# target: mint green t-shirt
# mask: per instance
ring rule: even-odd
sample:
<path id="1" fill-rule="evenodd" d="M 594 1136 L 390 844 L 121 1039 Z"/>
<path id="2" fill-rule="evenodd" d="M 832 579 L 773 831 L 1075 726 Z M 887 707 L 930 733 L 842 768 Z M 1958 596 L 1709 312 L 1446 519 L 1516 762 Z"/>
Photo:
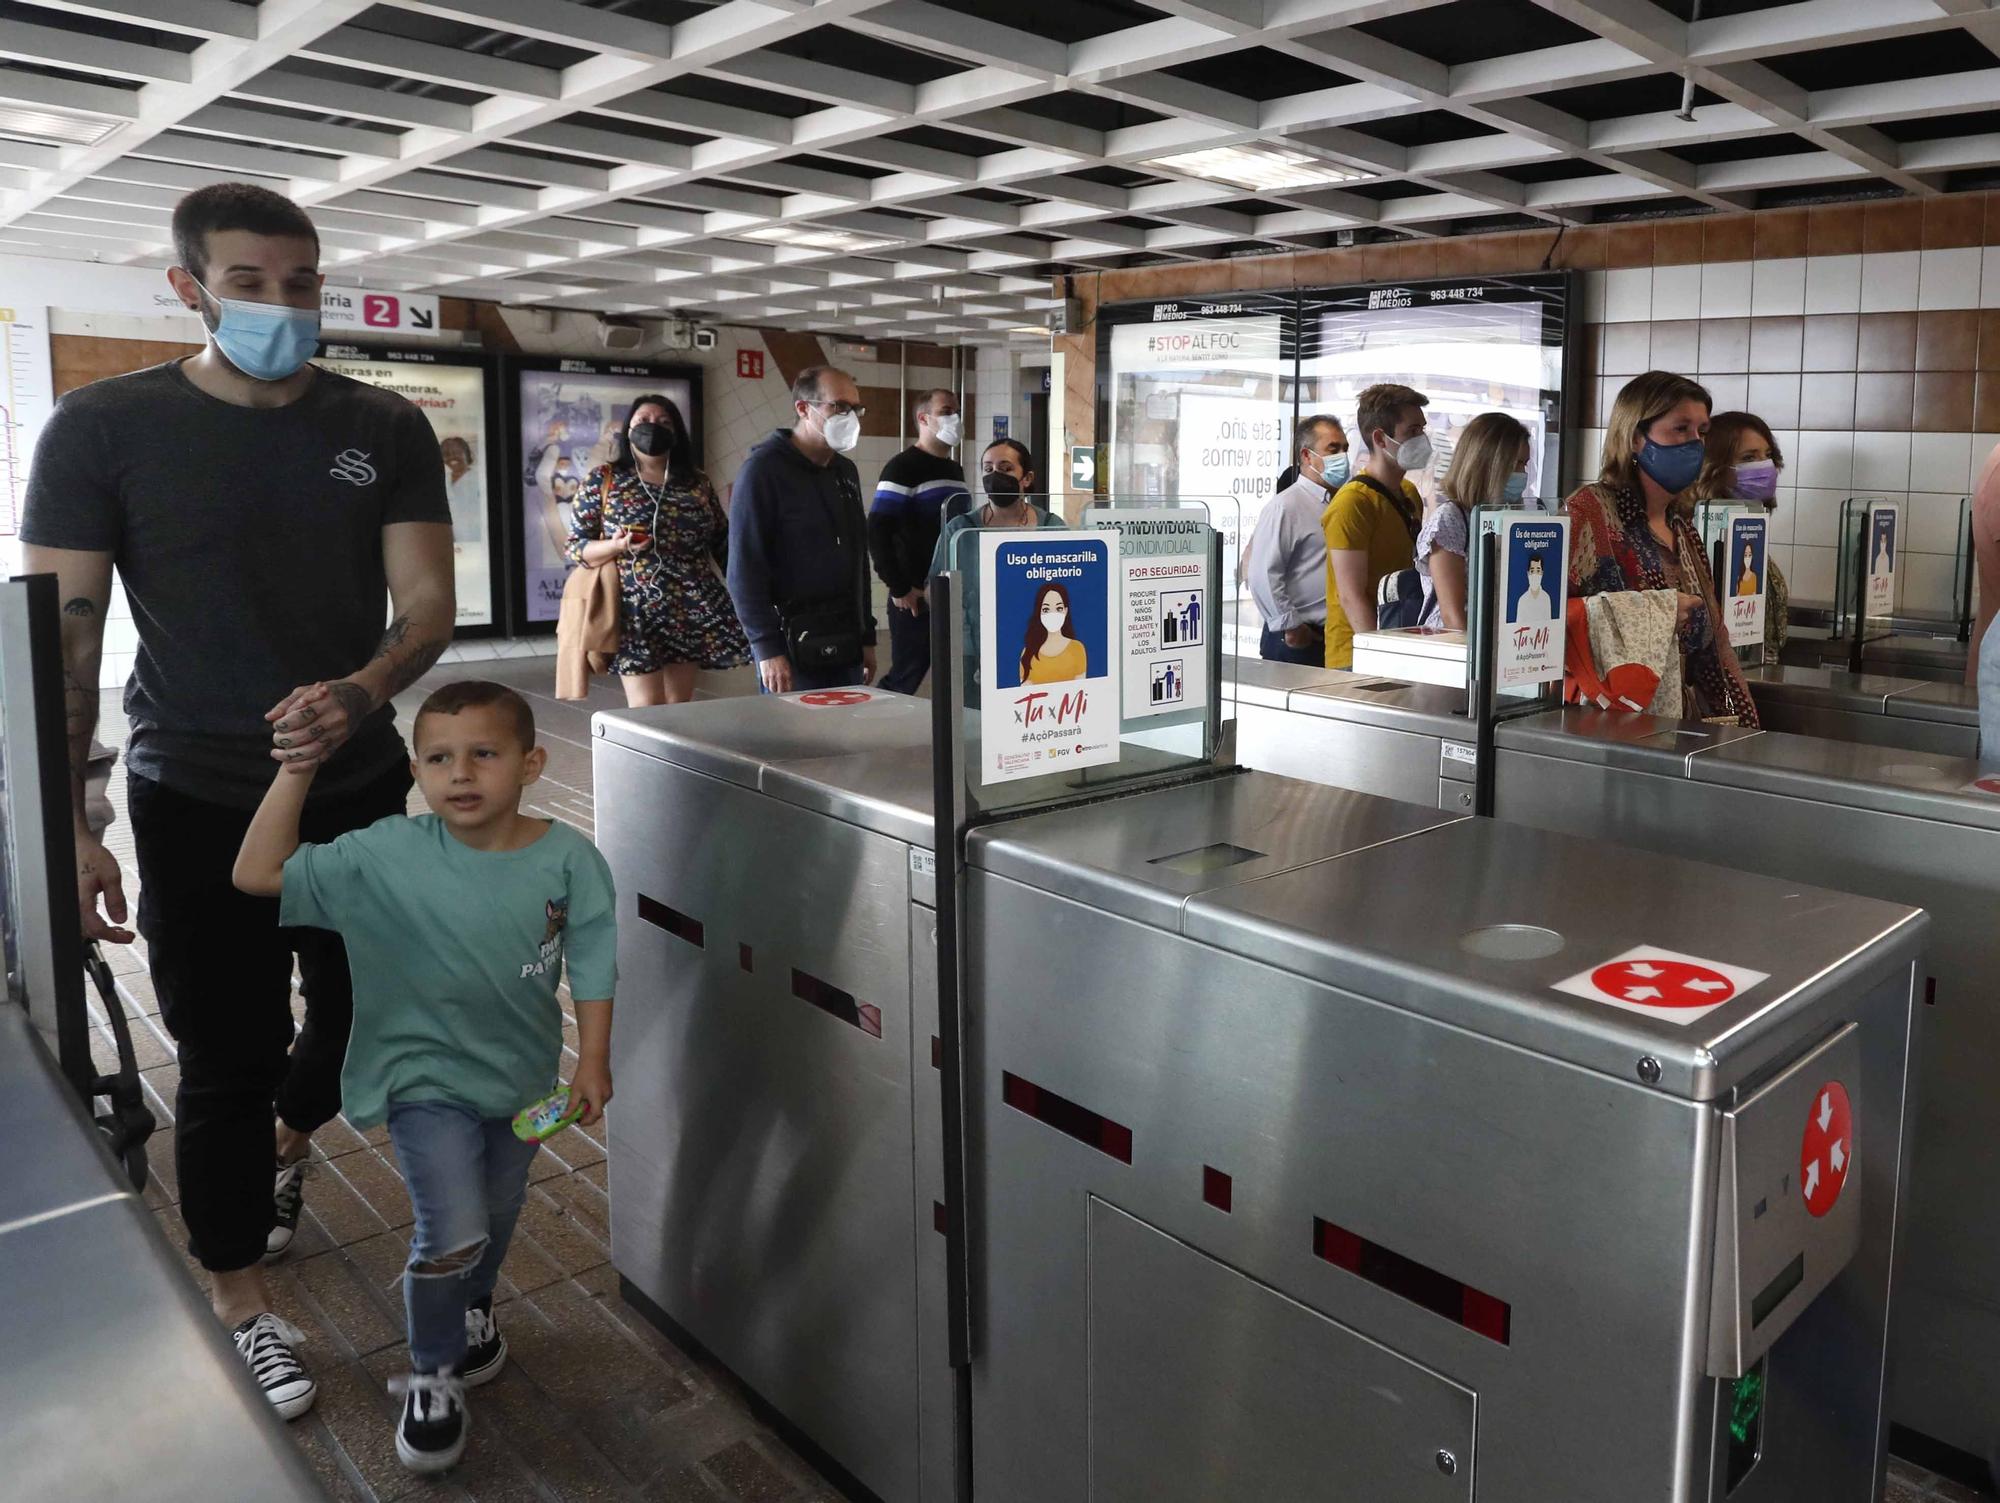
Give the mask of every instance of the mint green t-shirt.
<path id="1" fill-rule="evenodd" d="M 481 852 L 459 842 L 436 815 L 389 817 L 323 845 L 302 845 L 285 864 L 280 923 L 334 929 L 344 938 L 353 982 L 354 1022 L 342 1074 L 343 1111 L 357 1128 L 384 1121 L 390 1103 L 448 1100 L 491 1118 L 509 1117 L 548 1094 L 556 1082 L 562 1038 L 557 988 L 566 961 L 573 998 L 598 1001 L 612 997 L 616 971 L 615 892 L 606 860 L 584 836 L 559 821 L 531 845 L 510 852 Z"/>

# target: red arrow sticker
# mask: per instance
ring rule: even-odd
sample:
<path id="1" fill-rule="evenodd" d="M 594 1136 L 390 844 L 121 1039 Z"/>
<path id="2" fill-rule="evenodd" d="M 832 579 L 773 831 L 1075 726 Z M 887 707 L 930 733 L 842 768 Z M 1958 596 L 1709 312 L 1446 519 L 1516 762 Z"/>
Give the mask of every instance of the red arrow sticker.
<path id="1" fill-rule="evenodd" d="M 875 696 L 865 691 L 853 690 L 829 690 L 808 692 L 799 696 L 796 702 L 806 706 L 820 708 L 853 706 L 870 702 Z"/>
<path id="2" fill-rule="evenodd" d="M 1815 1218 L 1825 1217 L 1838 1201 L 1852 1167 L 1854 1144 L 1851 1103 L 1842 1083 L 1830 1080 L 1815 1094 L 1804 1131 L 1800 1159 L 1800 1189 L 1808 1211 Z"/>
<path id="3" fill-rule="evenodd" d="M 1727 1003 L 1768 978 L 1768 974 L 1723 962 L 1641 945 L 1557 984 L 1555 989 L 1596 1002 L 1685 1025 Z"/>

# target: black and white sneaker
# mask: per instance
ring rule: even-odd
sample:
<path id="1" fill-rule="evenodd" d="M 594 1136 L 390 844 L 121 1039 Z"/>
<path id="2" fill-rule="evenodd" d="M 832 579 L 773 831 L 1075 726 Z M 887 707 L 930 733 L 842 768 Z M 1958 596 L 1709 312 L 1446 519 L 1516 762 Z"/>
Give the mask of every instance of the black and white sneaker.
<path id="1" fill-rule="evenodd" d="M 465 1405 L 463 1380 L 451 1373 L 414 1373 L 390 1380 L 389 1392 L 403 1394 L 404 1402 L 396 1433 L 396 1452 L 407 1470 L 418 1473 L 438 1473 L 456 1464 L 464 1451 L 470 1419 Z"/>
<path id="2" fill-rule="evenodd" d="M 465 1320 L 467 1347 L 465 1356 L 458 1370 L 459 1377 L 467 1389 L 479 1386 L 497 1377 L 505 1364 L 508 1350 L 505 1338 L 499 1331 L 492 1312 L 492 1300 L 490 1295 L 467 1309 Z"/>
<path id="3" fill-rule="evenodd" d="M 279 1164 L 276 1173 L 274 1196 L 274 1221 L 267 1237 L 266 1259 L 278 1257 L 288 1249 L 296 1234 L 303 1206 L 304 1180 L 313 1167 L 309 1156 L 289 1165 Z"/>
<path id="4" fill-rule="evenodd" d="M 232 1333 L 234 1343 L 256 1382 L 281 1419 L 291 1420 L 311 1409 L 316 1397 L 316 1384 L 294 1355 L 293 1348 L 304 1341 L 301 1331 L 273 1313 L 266 1312 L 240 1324 Z"/>

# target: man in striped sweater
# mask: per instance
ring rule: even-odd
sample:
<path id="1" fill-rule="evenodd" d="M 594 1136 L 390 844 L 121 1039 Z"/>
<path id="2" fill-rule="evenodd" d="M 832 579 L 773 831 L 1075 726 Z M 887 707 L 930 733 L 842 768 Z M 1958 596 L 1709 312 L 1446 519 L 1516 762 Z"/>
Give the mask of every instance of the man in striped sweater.
<path id="1" fill-rule="evenodd" d="M 966 509 L 970 501 L 962 467 L 952 452 L 960 441 L 960 416 L 956 396 L 944 388 L 923 393 L 914 404 L 918 441 L 888 461 L 879 479 L 868 518 L 868 544 L 874 567 L 890 595 L 889 623 L 893 664 L 880 685 L 895 692 L 915 694 L 930 668 L 930 629 L 924 593 L 931 558 L 945 517 Z"/>

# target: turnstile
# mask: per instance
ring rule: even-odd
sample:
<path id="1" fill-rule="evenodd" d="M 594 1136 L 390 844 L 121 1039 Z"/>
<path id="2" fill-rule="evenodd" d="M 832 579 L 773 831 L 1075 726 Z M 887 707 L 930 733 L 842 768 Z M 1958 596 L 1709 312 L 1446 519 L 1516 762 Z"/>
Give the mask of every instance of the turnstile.
<path id="1" fill-rule="evenodd" d="M 1978 785 L 1993 769 L 1937 753 L 1766 731 L 1762 733 L 1571 710 L 1502 725 L 1497 732 L 1496 811 L 1500 818 L 1684 856 L 1705 856 L 1747 870 L 1924 907 L 1932 921 L 1919 1018 L 1910 1211 L 1899 1257 L 1890 1371 L 1890 1418 L 1979 1459 L 1991 1458 L 2000 1439 L 2000 1305 L 1992 1296 L 1993 1247 L 2000 1242 L 2000 1205 L 1989 1188 L 2000 1111 L 1990 1077 L 2000 1038 L 1993 979 L 2000 969 L 2000 799 Z M 1933 684 L 1887 701 L 1916 712 L 1933 696 L 1955 710 L 1957 687 Z"/>
<path id="2" fill-rule="evenodd" d="M 1378 825 L 1393 806 L 1254 772 L 974 829 L 966 887 L 974 1270 L 973 1460 L 979 1498 L 998 1500 L 1461 1499 L 1506 1503 L 1722 1499 L 1874 1503 L 1883 1482 L 1882 1358 L 1903 1168 L 1906 1049 L 1925 918 L 1911 909 L 1473 819 L 1350 843 L 1323 834 Z"/>
<path id="3" fill-rule="evenodd" d="M 1964 757 L 1977 755 L 1979 736 L 1976 692 L 1964 685 L 1871 673 L 1853 674 L 1844 669 L 1776 665 L 1747 670 L 1745 676 L 1763 729 Z"/>
<path id="4" fill-rule="evenodd" d="M 1463 690 L 1239 657 L 1228 668 L 1236 687 L 1236 760 L 1242 766 L 1463 814 L 1473 812 L 1476 748 Z"/>
<path id="5" fill-rule="evenodd" d="M 595 771 L 600 843 L 619 886 L 621 998 L 612 1036 L 618 1108 L 609 1118 L 614 1267 L 638 1300 L 714 1355 L 852 1477 L 887 1503 L 951 1498 L 954 1462 L 954 1384 L 945 1344 L 944 1192 L 938 1079 L 933 1057 L 936 1006 L 929 703 L 904 696 L 846 690 L 831 694 L 725 700 L 597 716 Z"/>

